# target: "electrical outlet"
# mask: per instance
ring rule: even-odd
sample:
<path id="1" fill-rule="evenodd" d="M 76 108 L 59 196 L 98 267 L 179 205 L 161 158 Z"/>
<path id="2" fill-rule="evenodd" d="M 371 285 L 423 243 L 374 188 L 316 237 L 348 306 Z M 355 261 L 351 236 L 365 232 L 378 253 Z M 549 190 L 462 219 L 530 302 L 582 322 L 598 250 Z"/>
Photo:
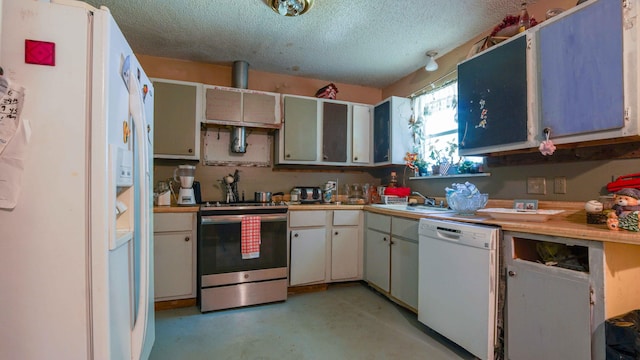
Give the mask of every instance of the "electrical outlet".
<path id="1" fill-rule="evenodd" d="M 555 177 L 554 180 L 554 193 L 559 194 L 566 194 L 567 190 L 566 183 L 566 177 Z"/>
<path id="2" fill-rule="evenodd" d="M 530 177 L 528 178 L 527 179 L 527 193 L 530 194 L 546 194 L 546 178 L 542 177 Z"/>

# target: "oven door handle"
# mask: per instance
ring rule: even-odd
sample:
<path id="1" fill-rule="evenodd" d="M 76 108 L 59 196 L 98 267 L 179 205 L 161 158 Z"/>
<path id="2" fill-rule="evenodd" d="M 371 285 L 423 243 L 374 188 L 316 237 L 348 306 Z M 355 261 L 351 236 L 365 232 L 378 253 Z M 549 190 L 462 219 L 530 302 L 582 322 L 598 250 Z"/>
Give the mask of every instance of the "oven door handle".
<path id="1" fill-rule="evenodd" d="M 201 216 L 201 225 L 219 224 L 223 224 L 240 223 L 243 217 L 251 216 L 253 215 L 215 215 L 211 216 Z M 259 216 L 261 222 L 279 222 L 286 221 L 287 217 L 287 214 L 261 214 L 254 216 Z"/>

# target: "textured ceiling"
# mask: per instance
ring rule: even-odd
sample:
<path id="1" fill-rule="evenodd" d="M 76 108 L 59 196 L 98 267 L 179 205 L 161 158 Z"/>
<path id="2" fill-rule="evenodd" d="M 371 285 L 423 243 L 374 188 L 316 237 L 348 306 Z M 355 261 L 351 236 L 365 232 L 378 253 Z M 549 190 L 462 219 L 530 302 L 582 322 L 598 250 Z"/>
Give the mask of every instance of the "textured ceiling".
<path id="1" fill-rule="evenodd" d="M 297 17 L 283 17 L 272 11 L 264 0 L 85 0 L 95 7 L 103 5 L 109 8 L 136 53 L 224 65 L 228 65 L 237 60 L 248 61 L 250 69 L 378 88 L 383 88 L 424 66 L 427 50 L 436 50 L 440 55 L 450 51 L 497 24 L 508 14 L 517 14 L 520 0 L 321 0 L 316 0 L 308 13 Z"/>

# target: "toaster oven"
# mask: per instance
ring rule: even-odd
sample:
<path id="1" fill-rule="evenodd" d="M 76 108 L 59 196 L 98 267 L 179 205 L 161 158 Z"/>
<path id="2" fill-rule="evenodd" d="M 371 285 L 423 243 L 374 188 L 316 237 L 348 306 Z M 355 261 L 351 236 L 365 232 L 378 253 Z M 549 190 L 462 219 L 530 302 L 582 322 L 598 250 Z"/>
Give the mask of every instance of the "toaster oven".
<path id="1" fill-rule="evenodd" d="M 303 187 L 297 186 L 299 187 L 294 187 L 300 191 L 299 200 L 302 203 L 320 203 L 322 200 L 322 191 L 320 187 Z"/>

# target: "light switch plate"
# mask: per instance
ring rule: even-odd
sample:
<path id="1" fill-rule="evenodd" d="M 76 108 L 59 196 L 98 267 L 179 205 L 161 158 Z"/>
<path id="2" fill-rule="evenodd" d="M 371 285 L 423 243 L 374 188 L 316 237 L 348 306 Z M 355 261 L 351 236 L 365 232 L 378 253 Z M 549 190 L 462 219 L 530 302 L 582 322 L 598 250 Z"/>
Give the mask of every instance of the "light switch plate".
<path id="1" fill-rule="evenodd" d="M 559 194 L 566 194 L 567 190 L 566 177 L 562 176 L 563 177 L 555 177 L 554 180 L 554 193 Z"/>
<path id="2" fill-rule="evenodd" d="M 528 178 L 527 179 L 527 193 L 530 194 L 546 194 L 546 178 L 542 177 L 530 177 Z"/>

